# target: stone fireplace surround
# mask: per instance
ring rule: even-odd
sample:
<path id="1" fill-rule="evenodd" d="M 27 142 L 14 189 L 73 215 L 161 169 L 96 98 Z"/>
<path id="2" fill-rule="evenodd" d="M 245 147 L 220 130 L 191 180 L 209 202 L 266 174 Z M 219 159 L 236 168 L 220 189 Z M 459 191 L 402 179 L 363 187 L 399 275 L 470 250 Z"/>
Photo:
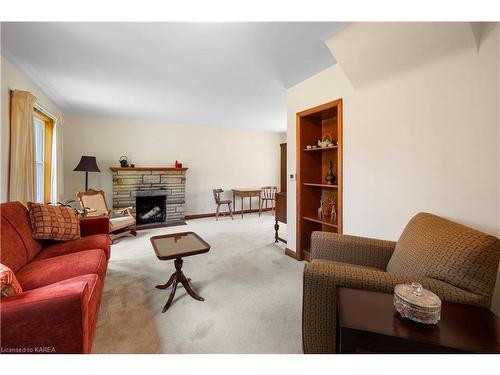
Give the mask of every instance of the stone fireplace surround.
<path id="1" fill-rule="evenodd" d="M 133 207 L 132 213 L 135 217 L 136 211 L 136 196 L 166 196 L 166 219 L 164 224 L 183 224 L 185 216 L 185 174 L 188 168 L 158 167 L 129 167 L 125 168 L 119 167 L 109 167 L 113 175 L 113 208 L 118 208 Z"/>

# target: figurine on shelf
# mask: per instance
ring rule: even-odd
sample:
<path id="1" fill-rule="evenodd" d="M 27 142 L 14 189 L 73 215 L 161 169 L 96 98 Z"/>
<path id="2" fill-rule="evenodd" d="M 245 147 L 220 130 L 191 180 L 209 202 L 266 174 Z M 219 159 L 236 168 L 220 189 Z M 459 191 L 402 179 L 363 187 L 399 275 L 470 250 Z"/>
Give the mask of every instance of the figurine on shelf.
<path id="1" fill-rule="evenodd" d="M 336 204 L 335 198 L 332 198 L 331 200 L 331 204 L 330 221 L 332 222 L 336 222 L 337 220 L 337 214 L 335 206 Z"/>
<path id="2" fill-rule="evenodd" d="M 334 144 L 332 140 L 332 138 L 330 134 L 325 134 L 325 135 L 322 140 L 318 140 L 317 145 L 322 148 L 329 147 L 333 146 Z"/>
<path id="3" fill-rule="evenodd" d="M 330 159 L 329 164 L 329 168 L 325 178 L 326 183 L 330 185 L 334 185 L 336 182 L 336 177 L 333 173 L 333 169 L 332 171 L 333 165 L 333 163 Z"/>
<path id="4" fill-rule="evenodd" d="M 323 220 L 324 215 L 323 208 L 324 201 L 322 198 L 320 201 L 320 207 L 318 209 L 318 218 L 321 220 Z"/>

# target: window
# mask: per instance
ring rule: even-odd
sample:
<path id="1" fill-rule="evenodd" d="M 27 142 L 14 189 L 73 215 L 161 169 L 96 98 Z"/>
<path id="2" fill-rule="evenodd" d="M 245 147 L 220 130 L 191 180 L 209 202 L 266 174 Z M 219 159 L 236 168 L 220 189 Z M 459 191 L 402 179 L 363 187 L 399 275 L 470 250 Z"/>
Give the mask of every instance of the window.
<path id="1" fill-rule="evenodd" d="M 34 127 L 35 161 L 35 194 L 36 202 L 43 203 L 49 203 L 56 196 L 55 189 L 55 172 L 53 169 L 55 156 L 54 127 L 54 120 L 50 117 L 35 108 L 33 121 Z"/>

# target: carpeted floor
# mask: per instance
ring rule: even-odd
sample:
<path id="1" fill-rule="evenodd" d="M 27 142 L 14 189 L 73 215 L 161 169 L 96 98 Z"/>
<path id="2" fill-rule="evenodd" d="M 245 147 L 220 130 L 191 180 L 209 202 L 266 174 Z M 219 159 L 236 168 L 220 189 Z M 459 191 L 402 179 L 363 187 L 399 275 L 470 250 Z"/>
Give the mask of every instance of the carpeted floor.
<path id="1" fill-rule="evenodd" d="M 192 220 L 185 226 L 165 228 L 138 232 L 138 236 L 119 239 L 112 249 L 93 348 L 93 353 L 301 353 L 302 263 L 284 255 L 284 244 L 274 244 L 274 218 L 269 212 L 259 218 L 257 214 L 246 214 L 243 220 L 236 216 L 234 221 L 225 217 L 216 222 L 214 218 Z M 212 246 L 209 253 L 184 258 L 183 272 L 191 278 L 193 287 L 206 299 L 202 303 L 191 298 L 182 287 L 178 287 L 174 302 L 165 314 L 160 313 L 171 291 L 155 289 L 155 285 L 165 282 L 174 270 L 173 261 L 159 261 L 154 254 L 149 238 L 154 235 L 194 230 Z"/>

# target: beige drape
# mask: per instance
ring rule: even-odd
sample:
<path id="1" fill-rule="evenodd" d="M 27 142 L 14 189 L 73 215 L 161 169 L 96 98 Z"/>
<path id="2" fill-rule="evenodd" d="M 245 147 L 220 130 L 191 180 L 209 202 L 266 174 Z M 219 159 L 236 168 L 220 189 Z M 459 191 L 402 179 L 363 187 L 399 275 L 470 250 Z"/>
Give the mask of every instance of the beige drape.
<path id="1" fill-rule="evenodd" d="M 10 135 L 10 158 L 9 181 L 9 201 L 19 201 L 25 204 L 29 201 L 35 201 L 35 157 L 34 134 L 33 118 L 34 104 L 37 98 L 27 91 L 13 90 L 11 94 Z"/>

